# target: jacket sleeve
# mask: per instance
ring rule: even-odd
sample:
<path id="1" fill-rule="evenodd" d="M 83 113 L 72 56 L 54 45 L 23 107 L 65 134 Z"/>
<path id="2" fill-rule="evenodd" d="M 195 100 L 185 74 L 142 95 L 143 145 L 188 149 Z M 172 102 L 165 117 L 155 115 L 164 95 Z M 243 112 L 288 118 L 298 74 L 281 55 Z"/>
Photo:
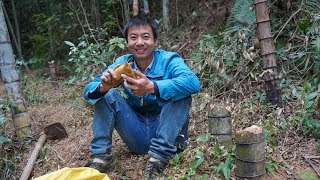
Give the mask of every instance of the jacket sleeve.
<path id="1" fill-rule="evenodd" d="M 85 99 L 89 101 L 89 103 L 94 104 L 100 99 L 103 97 L 103 96 L 99 98 L 95 99 L 90 99 L 89 97 L 89 93 L 91 93 L 95 91 L 99 86 L 101 83 L 100 76 L 101 78 L 101 76 L 106 70 L 104 72 L 98 75 L 91 81 L 87 84 L 84 90 L 84 93 L 83 94 Z"/>
<path id="2" fill-rule="evenodd" d="M 183 60 L 179 55 L 175 53 L 175 54 L 171 56 L 168 64 L 166 67 L 165 71 L 167 71 L 169 75 L 168 77 L 167 77 L 163 80 L 156 81 L 159 91 L 160 98 L 164 99 L 165 100 L 176 101 L 182 99 L 191 95 L 199 92 L 200 90 L 200 83 L 198 78 L 188 67 L 183 61 Z"/>

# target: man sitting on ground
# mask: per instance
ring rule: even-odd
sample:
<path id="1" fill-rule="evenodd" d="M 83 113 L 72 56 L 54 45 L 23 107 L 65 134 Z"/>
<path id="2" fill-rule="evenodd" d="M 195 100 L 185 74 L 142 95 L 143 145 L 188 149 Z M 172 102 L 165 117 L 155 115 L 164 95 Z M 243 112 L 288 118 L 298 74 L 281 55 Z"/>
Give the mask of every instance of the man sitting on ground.
<path id="1" fill-rule="evenodd" d="M 112 133 L 115 128 L 124 142 L 132 152 L 139 154 L 148 154 L 150 158 L 147 163 L 144 175 L 144 179 L 153 179 L 151 178 L 162 176 L 168 162 L 176 153 L 186 148 L 188 137 L 189 111 L 191 104 L 191 95 L 200 91 L 200 83 L 197 77 L 188 67 L 177 53 L 160 50 L 155 50 L 158 35 L 156 22 L 142 15 L 138 15 L 131 19 L 125 26 L 124 31 L 128 49 L 132 54 L 124 55 L 118 58 L 110 66 L 87 85 L 84 91 L 84 98 L 94 105 L 93 130 L 93 136 L 90 149 L 92 161 L 90 167 L 95 168 L 101 172 L 108 172 L 113 168 L 114 164 L 112 156 Z M 115 68 L 119 65 L 129 62 L 137 78 L 135 79 L 122 74 L 120 80 L 116 80 Z M 123 94 L 116 89 L 120 84 L 123 88 Z"/>

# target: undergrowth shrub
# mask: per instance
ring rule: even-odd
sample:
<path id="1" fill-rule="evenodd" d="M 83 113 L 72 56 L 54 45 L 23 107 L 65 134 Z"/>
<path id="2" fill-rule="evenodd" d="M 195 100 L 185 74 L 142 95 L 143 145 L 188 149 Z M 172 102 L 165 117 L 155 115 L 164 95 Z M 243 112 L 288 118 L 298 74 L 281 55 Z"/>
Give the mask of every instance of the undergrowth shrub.
<path id="1" fill-rule="evenodd" d="M 25 76 L 21 75 L 20 84 L 21 82 L 21 89 L 23 93 L 25 99 L 26 105 L 37 104 L 46 102 L 46 100 L 43 94 L 39 88 L 38 88 L 40 83 L 44 83 L 40 81 L 36 81 L 29 77 L 24 75 Z M 41 80 L 41 78 L 38 79 Z"/>
<path id="2" fill-rule="evenodd" d="M 173 159 L 169 162 L 173 167 L 178 168 L 183 172 L 184 172 L 179 179 L 187 180 L 192 179 L 201 179 L 205 180 L 214 178 L 211 176 L 206 172 L 211 171 L 215 171 L 216 176 L 213 177 L 218 177 L 218 176 L 222 179 L 230 179 L 233 166 L 232 164 L 234 155 L 233 153 L 235 146 L 225 147 L 219 143 L 214 141 L 213 136 L 209 133 L 204 134 L 200 135 L 196 138 L 197 147 L 183 152 L 175 155 Z M 182 166 L 180 165 L 185 164 Z M 208 169 L 204 168 L 207 167 Z"/>
<path id="3" fill-rule="evenodd" d="M 8 104 L 5 100 L 1 99 L 0 100 L 0 179 L 9 180 L 9 179 L 13 179 L 15 177 L 13 175 L 16 169 L 16 161 L 20 158 L 21 154 L 20 150 L 15 145 L 12 140 L 7 134 L 6 124 L 7 122 L 6 114 L 9 110 L 10 109 Z"/>
<path id="4" fill-rule="evenodd" d="M 252 1 L 246 0 L 248 1 L 236 1 L 233 9 L 226 25 L 215 35 L 208 34 L 203 36 L 198 45 L 198 49 L 196 49 L 192 55 L 193 63 L 191 66 L 200 78 L 204 86 L 211 86 L 215 93 L 220 93 L 235 87 L 236 81 L 254 76 L 255 70 L 259 65 L 260 59 L 257 55 L 257 50 L 254 46 L 253 41 L 253 36 L 255 32 L 253 26 L 252 26 L 255 20 L 254 10 L 252 8 Z"/>
<path id="5" fill-rule="evenodd" d="M 203 89 L 207 91 L 212 99 L 212 103 L 222 101 L 230 103 L 230 98 L 234 98 L 233 117 L 236 129 L 249 126 L 253 124 L 257 124 L 263 127 L 267 145 L 266 154 L 266 169 L 269 174 L 274 175 L 281 165 L 273 159 L 273 154 L 281 139 L 286 132 L 291 131 L 296 131 L 303 136 L 312 135 L 316 138 L 320 138 L 320 123 L 316 116 L 315 112 L 319 111 L 320 105 L 317 89 L 319 88 L 320 50 L 320 43 L 319 28 L 320 22 L 319 4 L 316 0 L 304 1 L 294 1 L 288 16 L 283 16 L 283 10 L 276 6 L 274 2 L 269 4 L 272 31 L 275 41 L 274 43 L 280 81 L 280 86 L 282 90 L 282 99 L 286 102 L 284 106 L 295 107 L 288 113 L 286 107 L 278 109 L 267 101 L 262 78 L 264 73 L 261 60 L 259 56 L 259 43 L 256 36 L 255 27 L 255 18 L 253 6 L 253 1 L 246 1 L 236 0 L 227 23 L 215 34 L 209 34 L 203 35 L 192 55 L 193 61 L 190 66 L 197 74 L 201 80 Z M 201 163 L 206 163 L 206 159 Z M 210 147 L 209 142 L 206 146 Z"/>
<path id="6" fill-rule="evenodd" d="M 99 38 L 99 41 L 94 42 L 90 42 L 86 41 L 87 38 L 85 34 L 79 38 L 80 42 L 76 45 L 69 41 L 65 41 L 66 44 L 70 46 L 69 59 L 70 65 L 64 67 L 71 73 L 73 73 L 71 77 L 67 83 L 69 84 L 75 81 L 86 81 L 94 78 L 94 76 L 101 72 L 110 64 L 113 62 L 118 54 L 119 50 L 123 50 L 125 47 L 125 40 L 122 38 L 114 37 L 108 41 L 103 39 L 104 38 Z"/>
<path id="7" fill-rule="evenodd" d="M 313 79 L 308 82 L 304 83 L 303 86 L 299 86 L 297 87 L 291 86 L 292 90 L 293 97 L 298 99 L 298 108 L 293 118 L 298 121 L 302 123 L 303 127 L 302 131 L 304 135 L 311 134 L 316 138 L 320 138 L 320 123 L 315 116 L 315 111 L 320 108 L 319 104 L 320 103 L 315 101 L 317 96 L 318 96 L 318 86 L 320 83 L 320 77 Z"/>
<path id="8" fill-rule="evenodd" d="M 0 144 L 2 144 L 6 142 L 10 142 L 11 141 L 8 137 L 7 138 L 5 134 L 5 130 L 4 126 L 7 121 L 5 114 L 7 110 L 8 111 L 10 110 L 9 106 L 5 101 L 5 100 L 0 98 L 0 126 L 1 130 L 0 139 Z"/>
<path id="9" fill-rule="evenodd" d="M 294 1 L 292 5 L 295 16 L 291 16 L 287 19 L 276 17 L 279 18 L 278 23 L 274 23 L 273 30 L 274 28 L 274 36 L 276 40 L 276 52 L 279 57 L 282 67 L 282 72 L 286 75 L 296 75 L 300 77 L 305 78 L 310 75 L 315 77 L 319 75 L 320 63 L 320 48 L 319 25 L 320 21 L 319 4 L 316 0 L 311 0 L 305 1 L 299 0 L 301 1 Z M 273 13 L 278 13 L 275 11 L 281 11 L 275 7 Z"/>

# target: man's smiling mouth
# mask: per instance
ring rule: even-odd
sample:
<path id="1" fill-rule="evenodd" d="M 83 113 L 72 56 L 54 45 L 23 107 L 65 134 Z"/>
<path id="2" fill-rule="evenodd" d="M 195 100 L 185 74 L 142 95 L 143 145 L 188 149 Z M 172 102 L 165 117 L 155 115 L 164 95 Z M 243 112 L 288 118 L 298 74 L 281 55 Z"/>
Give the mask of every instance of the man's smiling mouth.
<path id="1" fill-rule="evenodd" d="M 140 54 L 144 53 L 146 50 L 147 49 L 136 49 L 136 52 Z"/>

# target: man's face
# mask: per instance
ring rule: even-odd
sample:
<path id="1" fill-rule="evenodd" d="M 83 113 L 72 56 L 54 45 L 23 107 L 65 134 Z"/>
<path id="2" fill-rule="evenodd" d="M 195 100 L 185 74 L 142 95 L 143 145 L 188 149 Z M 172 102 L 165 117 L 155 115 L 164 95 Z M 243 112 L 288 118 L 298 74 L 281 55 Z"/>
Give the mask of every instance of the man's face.
<path id="1" fill-rule="evenodd" d="M 136 60 L 140 61 L 141 60 L 151 61 L 153 58 L 153 51 L 157 43 L 154 38 L 153 32 L 151 27 L 148 25 L 140 25 L 138 26 L 134 26 L 130 28 L 129 27 L 128 34 L 127 47 L 131 53 L 135 56 Z"/>

